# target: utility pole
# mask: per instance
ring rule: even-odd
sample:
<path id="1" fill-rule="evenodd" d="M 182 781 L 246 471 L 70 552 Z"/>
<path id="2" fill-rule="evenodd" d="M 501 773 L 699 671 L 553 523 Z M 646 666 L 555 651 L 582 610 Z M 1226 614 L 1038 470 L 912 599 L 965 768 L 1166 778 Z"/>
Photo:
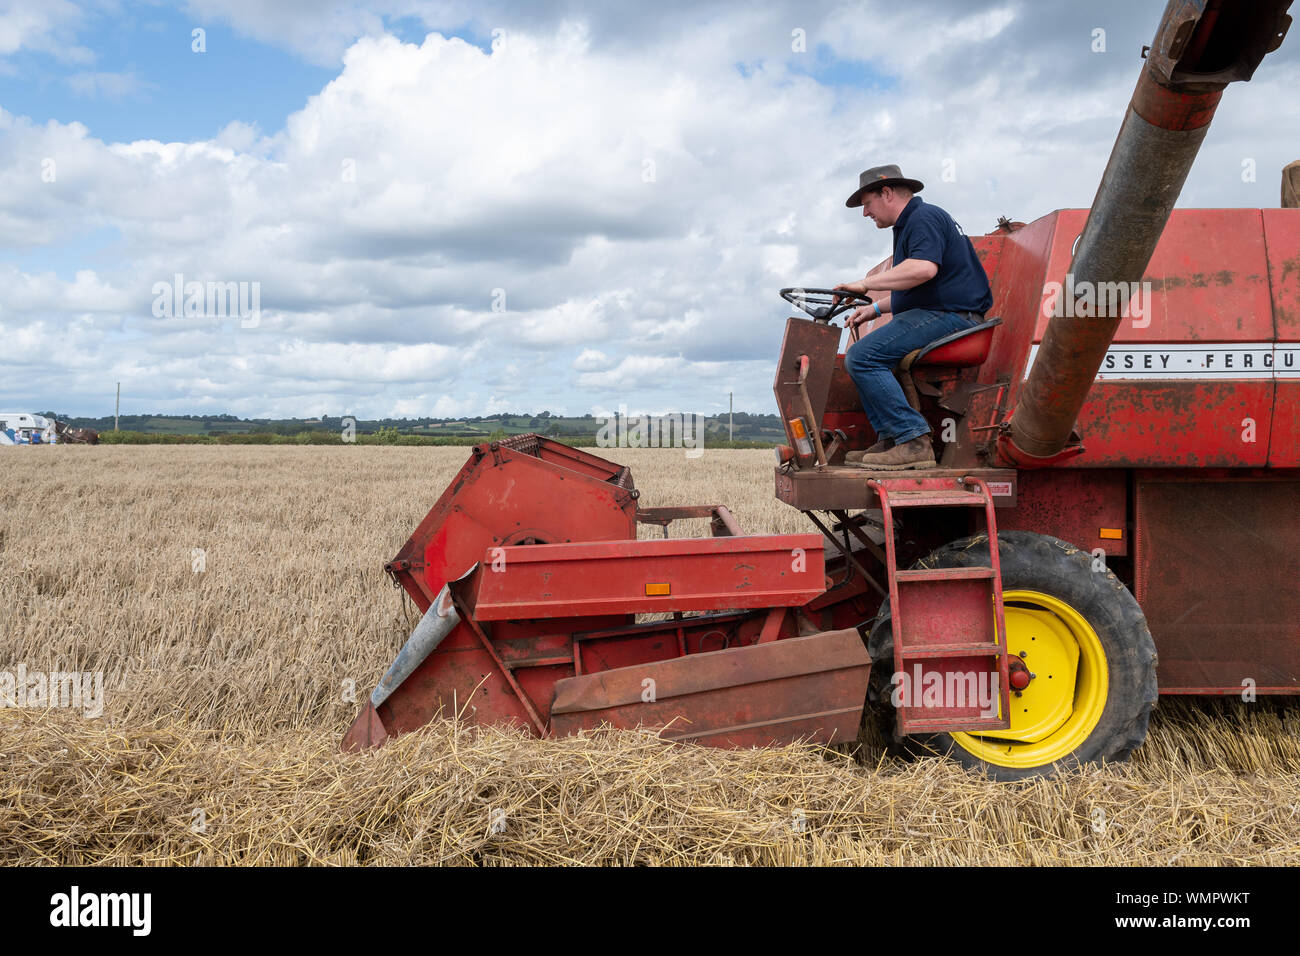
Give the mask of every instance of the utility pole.
<path id="1" fill-rule="evenodd" d="M 734 393 L 729 392 L 729 442 L 734 440 L 733 433 Z"/>
<path id="2" fill-rule="evenodd" d="M 117 395 L 115 407 L 115 417 L 114 432 L 118 431 L 118 423 L 120 412 L 120 380 L 117 384 Z"/>

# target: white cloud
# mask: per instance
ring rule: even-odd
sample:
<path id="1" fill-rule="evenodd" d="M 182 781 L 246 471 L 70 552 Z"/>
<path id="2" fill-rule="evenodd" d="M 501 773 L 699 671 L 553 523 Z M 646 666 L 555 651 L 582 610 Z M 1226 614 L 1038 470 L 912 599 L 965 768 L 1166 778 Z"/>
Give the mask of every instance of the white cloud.
<path id="1" fill-rule="evenodd" d="M 573 362 L 571 367 L 575 370 L 585 372 L 598 371 L 608 368 L 610 364 L 610 358 L 600 351 L 592 349 L 583 349 Z"/>
<path id="2" fill-rule="evenodd" d="M 66 81 L 73 93 L 82 97 L 116 100 L 127 97 L 147 89 L 152 88 L 153 84 L 145 83 L 133 71 L 115 72 L 94 72 L 85 71 L 71 74 Z"/>
<path id="3" fill-rule="evenodd" d="M 74 63 L 88 63 L 94 58 L 89 50 L 73 41 L 74 32 L 82 19 L 81 10 L 69 0 L 8 0 L 0 11 L 0 57 L 12 55 L 22 50 L 36 50 L 49 54 L 62 61 Z"/>
<path id="4" fill-rule="evenodd" d="M 1104 19 L 1115 51 L 1149 42 L 1156 14 L 1122 5 L 1050 14 L 1028 4 L 974 11 L 921 0 L 905 9 L 783 6 L 707 11 L 670 2 L 653 10 L 491 5 L 192 0 L 189 13 L 339 69 L 279 130 L 264 131 L 223 115 L 211 141 L 103 143 L 81 122 L 35 121 L 0 110 L 0 236 L 17 259 L 0 267 L 0 329 L 40 357 L 0 353 L 0 400 L 103 412 L 105 387 L 82 370 L 123 377 L 148 408 L 242 413 L 471 414 L 500 410 L 612 408 L 622 401 L 712 408 L 734 389 L 739 409 L 771 409 L 771 371 L 787 309 L 775 296 L 781 285 L 823 286 L 857 276 L 889 253 L 889 237 L 842 206 L 862 167 L 896 161 L 974 235 L 990 230 L 1001 213 L 1023 220 L 1090 201 L 1141 61 L 1089 52 L 1091 25 Z M 1275 205 L 1275 167 L 1294 157 L 1271 131 L 1296 123 L 1296 62 L 1267 60 L 1252 84 L 1232 86 L 1184 194 L 1185 205 Z M 181 273 L 188 279 L 260 282 L 262 326 L 151 317 L 151 286 Z M 14 5 L 0 16 L 0 54 L 75 40 L 76 8 L 57 3 Z M 447 32 L 468 24 L 478 36 L 504 24 L 507 41 L 495 53 L 437 31 L 416 45 L 384 34 L 385 19 L 408 15 Z M 870 73 L 867 81 L 827 86 L 806 75 L 828 49 Z M 806 26 L 811 50 L 803 60 L 789 50 L 790 23 Z M 1239 178 L 1241 156 L 1257 159 L 1260 182 L 1254 192 Z M 81 251 L 89 235 L 108 236 L 92 264 Z"/>

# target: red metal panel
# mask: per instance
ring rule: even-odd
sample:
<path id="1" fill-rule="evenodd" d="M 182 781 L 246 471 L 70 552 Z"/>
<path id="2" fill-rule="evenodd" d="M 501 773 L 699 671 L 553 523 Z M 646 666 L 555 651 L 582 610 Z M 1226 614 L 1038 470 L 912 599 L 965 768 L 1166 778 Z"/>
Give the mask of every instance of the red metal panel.
<path id="1" fill-rule="evenodd" d="M 1000 530 L 1020 530 L 1055 536 L 1089 553 L 1100 547 L 1110 556 L 1127 556 L 1132 529 L 1128 517 L 1128 472 L 1123 470 L 1086 469 L 1046 469 L 1020 472 L 1016 508 L 998 513 L 998 522 Z M 1122 531 L 1121 539 L 1102 539 L 1100 533 L 1101 528 L 1116 528 Z"/>
<path id="2" fill-rule="evenodd" d="M 1288 342 L 1300 342 L 1300 209 L 1265 209 L 1261 211 L 1267 251 L 1268 273 L 1272 296 L 1273 317 L 1278 340 Z"/>
<path id="3" fill-rule="evenodd" d="M 1002 702 L 1004 697 L 998 659 L 990 656 L 960 656 L 910 661 L 890 679 L 894 698 L 901 705 L 897 708 L 900 728 L 905 726 L 908 733 L 928 733 L 945 731 L 1006 730 L 1010 719 L 1003 714 Z"/>
<path id="4" fill-rule="evenodd" d="M 1115 339 L 1118 346 L 1213 343 L 1267 346 L 1276 336 L 1283 343 L 1300 343 L 1300 210 L 1189 209 L 1174 210 L 1143 279 L 1151 283 L 1150 314 L 1122 321 Z M 1274 413 L 1272 381 L 1214 369 L 1201 379 L 1100 381 L 1093 386 L 1078 421 L 1087 454 L 1069 461 L 1069 467 L 1124 466 L 1259 466 L 1268 461 Z M 1020 395 L 1031 345 L 1041 341 L 1050 317 L 1044 313 L 1047 282 L 1065 283 L 1074 245 L 1086 219 L 1087 210 L 1060 210 L 1008 235 L 991 281 L 995 297 L 994 311 L 1006 322 L 978 376 L 982 384 L 1009 379 L 1007 394 L 986 391 L 975 394 L 959 427 L 958 441 L 945 450 L 944 465 L 984 463 L 977 452 L 995 433 L 969 431 L 1003 420 Z M 1277 402 L 1278 437 L 1272 441 L 1273 462 L 1300 465 L 1300 425 L 1294 403 L 1287 399 Z M 1254 421 L 1255 442 L 1242 441 L 1246 418 Z M 1292 359 L 1300 377 L 1300 351 Z M 1276 366 L 1282 370 L 1286 356 L 1279 355 Z"/>
<path id="5" fill-rule="evenodd" d="M 1085 453 L 1070 460 L 1071 467 L 1255 467 L 1267 464 L 1275 383 L 1268 379 L 1226 381 L 1100 382 L 1092 387 L 1078 419 L 1078 428 L 1084 439 Z"/>
<path id="6" fill-rule="evenodd" d="M 1066 251 L 1082 226 L 1084 211 L 1064 210 L 1048 214 L 1006 236 L 1001 253 L 989 275 L 994 302 L 988 315 L 1002 318 L 1003 325 L 993 339 L 988 357 L 977 371 L 976 382 L 991 387 L 1000 381 L 1007 381 L 1007 389 L 990 388 L 973 394 L 965 415 L 957 421 L 957 440 L 944 449 L 943 465 L 957 467 L 986 466 L 992 462 L 978 454 L 978 449 L 996 434 L 988 430 L 972 431 L 995 423 L 1005 417 L 1021 384 L 1031 345 L 1042 333 L 1040 322 L 1044 283 L 1054 246 L 1063 245 Z M 1068 232 L 1068 239 L 1058 238 Z"/>
<path id="7" fill-rule="evenodd" d="M 998 271 L 1009 233 L 996 231 L 982 236 L 971 236 L 970 241 L 987 275 L 992 276 Z"/>
<path id="8" fill-rule="evenodd" d="M 561 735 L 601 726 L 662 728 L 663 737 L 722 746 L 750 746 L 809 739 L 826 744 L 854 739 L 859 727 L 871 663 L 857 629 L 847 629 L 616 670 L 557 682 L 551 713 L 551 733 Z"/>
<path id="9" fill-rule="evenodd" d="M 1029 224 L 1028 229 L 1045 222 L 1051 230 L 1049 247 L 1043 259 L 1028 258 L 1025 264 L 1030 270 L 1039 269 L 1033 277 L 1035 281 L 1030 290 L 1034 298 L 1033 307 L 1033 343 L 1041 342 L 1051 316 L 1043 309 L 1048 296 L 1047 283 L 1054 282 L 1063 284 L 1075 250 L 1075 245 L 1083 230 L 1088 214 L 1087 209 L 1062 209 Z"/>
<path id="10" fill-rule="evenodd" d="M 1258 688 L 1300 688 L 1300 528 L 1300 472 L 1256 472 L 1238 477 L 1226 473 L 1168 472 L 1139 472 L 1136 481 L 1136 593 L 1158 648 L 1161 693 L 1241 692 L 1247 679 Z"/>
<path id="11" fill-rule="evenodd" d="M 488 621 L 607 613 L 739 609 L 802 605 L 825 590 L 824 539 L 818 534 L 662 539 L 507 547 L 492 550 L 483 558 L 474 616 Z M 666 585 L 667 594 L 647 593 L 647 585 Z"/>
<path id="12" fill-rule="evenodd" d="M 898 580 L 899 626 L 896 633 L 901 637 L 904 652 L 929 646 L 965 643 L 982 643 L 996 645 L 992 583 L 989 577 L 965 579 L 956 576 L 937 580 Z"/>
<path id="13" fill-rule="evenodd" d="M 590 454 L 538 436 L 524 435 L 499 443 L 478 446 L 389 566 L 422 612 L 446 582 L 457 578 L 479 560 L 488 546 L 525 540 L 550 541 L 627 539 L 636 537 L 636 506 L 627 469 Z"/>
<path id="14" fill-rule="evenodd" d="M 1290 468 L 1300 466 L 1300 380 L 1278 380 L 1275 384 L 1274 410 L 1270 430 L 1267 464 L 1271 467 Z"/>
<path id="15" fill-rule="evenodd" d="M 826 406 L 839 341 L 843 332 L 838 326 L 792 317 L 787 320 L 773 386 L 778 409 L 786 428 L 788 444 L 795 448 L 801 462 L 812 462 L 814 457 L 800 455 L 795 437 L 790 433 L 789 422 L 792 418 L 809 418 L 798 383 L 802 357 L 807 356 L 809 369 L 806 386 L 814 420 L 807 422 L 808 429 L 819 429 Z"/>
<path id="16" fill-rule="evenodd" d="M 1276 394 L 1268 463 L 1274 467 L 1300 467 L 1300 209 L 1267 209 L 1262 211 L 1272 298 L 1272 305 L 1278 343 Z"/>
<path id="17" fill-rule="evenodd" d="M 791 471 L 779 468 L 775 470 L 775 493 L 777 498 L 801 510 L 853 511 L 879 508 L 877 493 L 866 481 L 872 477 L 885 477 L 905 483 L 910 489 L 919 489 L 935 482 L 965 477 L 979 478 L 989 483 L 996 508 L 1009 508 L 1015 505 L 1017 472 L 1010 469 L 968 468 L 931 468 L 916 472 L 871 472 L 854 465 L 838 465 L 819 471 L 807 468 Z"/>
<path id="18" fill-rule="evenodd" d="M 1150 282 L 1153 308 L 1148 325 L 1145 317 L 1120 323 L 1115 342 L 1242 341 L 1269 341 L 1272 337 L 1269 273 L 1260 209 L 1174 209 L 1144 275 L 1143 282 Z M 1049 281 L 1065 285 L 1075 243 L 1087 219 L 1087 210 L 1058 210 L 1050 256 L 1037 288 L 1041 292 Z M 1048 297 L 1040 294 L 1034 341 L 1041 342 L 1051 316 L 1042 311 Z"/>
<path id="19" fill-rule="evenodd" d="M 989 357 L 981 368 L 980 383 L 991 383 L 1007 373 L 1008 368 L 1023 369 L 1031 342 L 1041 338 L 1039 323 L 1045 278 L 1054 250 L 1063 244 L 1067 247 L 1082 226 L 1083 211 L 1061 210 L 1044 216 L 1009 235 L 995 271 L 989 273 L 994 302 L 988 315 L 1003 318 L 1002 332 L 994 337 Z M 1064 233 L 1070 234 L 1068 239 L 1059 238 Z M 1018 383 L 1018 373 L 1011 377 Z"/>
<path id="20" fill-rule="evenodd" d="M 1142 279 L 1152 283 L 1154 311 L 1148 327 L 1131 321 L 1121 323 L 1115 342 L 1267 342 L 1274 338 L 1269 276 L 1261 214 L 1259 209 L 1175 209 Z"/>

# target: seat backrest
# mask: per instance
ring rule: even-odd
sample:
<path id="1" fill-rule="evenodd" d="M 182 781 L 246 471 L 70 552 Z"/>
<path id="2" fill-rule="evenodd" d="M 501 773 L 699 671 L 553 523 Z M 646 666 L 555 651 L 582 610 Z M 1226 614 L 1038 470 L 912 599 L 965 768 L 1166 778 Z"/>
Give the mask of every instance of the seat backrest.
<path id="1" fill-rule="evenodd" d="M 995 327 L 1001 324 L 1001 318 L 990 318 L 979 324 L 938 339 L 923 348 L 912 363 L 911 368 L 922 366 L 969 367 L 982 364 L 988 356 Z"/>

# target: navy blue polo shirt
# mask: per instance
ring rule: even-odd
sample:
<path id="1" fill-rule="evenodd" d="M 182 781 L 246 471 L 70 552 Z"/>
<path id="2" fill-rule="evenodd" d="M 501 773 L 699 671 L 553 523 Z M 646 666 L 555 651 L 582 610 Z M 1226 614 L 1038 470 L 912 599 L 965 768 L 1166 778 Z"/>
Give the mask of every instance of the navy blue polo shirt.
<path id="1" fill-rule="evenodd" d="M 938 272 L 933 278 L 909 290 L 896 290 L 891 293 L 890 307 L 894 315 L 909 309 L 932 309 L 948 311 L 985 313 L 992 307 L 992 297 L 987 275 L 970 241 L 948 213 L 937 206 L 924 203 L 919 196 L 913 196 L 900 214 L 894 226 L 893 264 L 897 265 L 907 259 L 921 259 L 938 264 Z"/>

